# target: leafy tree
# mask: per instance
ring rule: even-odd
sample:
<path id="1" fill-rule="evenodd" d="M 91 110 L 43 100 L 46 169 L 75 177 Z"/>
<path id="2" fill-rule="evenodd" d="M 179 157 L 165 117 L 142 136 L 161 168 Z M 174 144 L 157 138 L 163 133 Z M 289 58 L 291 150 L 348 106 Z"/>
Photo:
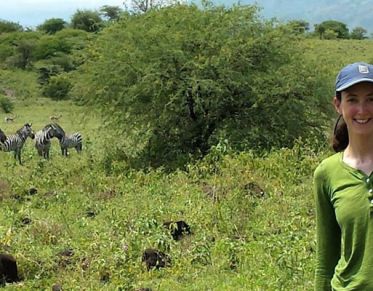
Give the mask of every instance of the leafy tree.
<path id="1" fill-rule="evenodd" d="M 349 38 L 349 31 L 346 24 L 338 21 L 332 20 L 328 20 L 316 25 L 315 26 L 315 32 L 319 34 L 320 38 L 324 38 L 324 33 L 328 30 L 334 31 L 337 35 L 337 39 L 338 38 L 346 39 Z"/>
<path id="2" fill-rule="evenodd" d="M 327 29 L 324 33 L 324 39 L 329 39 L 329 40 L 333 39 L 337 39 L 338 35 L 337 32 L 333 31 L 335 30 Z"/>
<path id="3" fill-rule="evenodd" d="M 181 1 L 175 0 L 127 0 L 125 5 L 129 6 L 135 12 L 139 12 L 141 13 L 146 12 L 152 9 L 174 5 L 180 2 Z"/>
<path id="4" fill-rule="evenodd" d="M 113 25 L 110 30 L 104 31 L 88 50 L 87 62 L 73 75 L 74 87 L 71 93 L 81 102 L 101 110 L 108 125 L 127 137 L 127 150 L 138 150 L 132 155 L 146 159 L 147 165 L 176 167 L 189 158 L 204 155 L 221 140 L 227 139 L 233 148 L 262 150 L 274 147 L 291 146 L 296 138 L 317 133 L 321 121 L 320 112 L 315 112 L 315 103 L 319 102 L 318 96 L 314 96 L 315 88 L 320 88 L 319 77 L 299 54 L 300 50 L 292 36 L 259 19 L 256 8 L 252 6 L 239 6 L 228 9 L 221 7 L 212 7 L 201 10 L 195 6 L 178 5 L 138 15 L 133 15 Z"/>
<path id="5" fill-rule="evenodd" d="M 67 28 L 60 31 L 59 31 L 54 35 L 56 39 L 60 39 L 66 42 L 71 49 L 74 50 L 80 50 L 84 48 L 95 36 L 85 31 L 69 28 Z"/>
<path id="6" fill-rule="evenodd" d="M 156 7 L 157 3 L 157 1 L 155 0 L 132 0 L 132 7 L 133 7 L 135 11 L 144 12 L 145 12 L 151 9 Z"/>
<path id="7" fill-rule="evenodd" d="M 315 24 L 314 27 L 315 29 L 314 30 L 316 34 L 318 34 L 320 39 L 323 39 L 325 31 L 326 31 L 325 27 L 321 25 L 317 24 Z"/>
<path id="8" fill-rule="evenodd" d="M 123 11 L 120 7 L 116 6 L 113 6 L 105 5 L 101 7 L 100 10 L 101 15 L 111 21 L 114 21 L 119 19 L 120 15 Z"/>
<path id="9" fill-rule="evenodd" d="M 31 66 L 32 59 L 32 55 L 35 47 L 35 43 L 33 41 L 25 40 L 21 40 L 16 43 L 14 43 L 15 47 L 15 54 L 11 56 L 6 60 L 8 64 L 12 67 L 16 67 L 21 69 L 25 69 Z"/>
<path id="10" fill-rule="evenodd" d="M 71 22 L 71 26 L 75 29 L 79 29 L 84 30 L 88 32 L 96 32 L 101 29 L 103 22 L 102 18 L 100 16 L 99 12 L 90 10 L 77 10 L 77 11 L 72 17 Z"/>
<path id="11" fill-rule="evenodd" d="M 0 35 L 0 63 L 6 67 L 10 67 L 25 68 L 29 66 L 33 60 L 33 56 L 35 45 L 40 37 L 41 34 L 37 32 L 13 32 Z"/>
<path id="12" fill-rule="evenodd" d="M 293 20 L 289 22 L 288 23 L 288 24 L 293 32 L 297 34 L 304 34 L 304 33 L 309 31 L 309 23 L 303 20 Z"/>
<path id="13" fill-rule="evenodd" d="M 60 18 L 52 18 L 45 21 L 45 22 L 37 27 L 38 30 L 43 31 L 46 33 L 51 34 L 53 34 L 65 28 L 67 23 L 62 19 Z"/>
<path id="14" fill-rule="evenodd" d="M 2 20 L 0 20 L 0 34 L 5 33 L 12 32 L 23 31 L 23 27 L 20 24 L 13 22 Z"/>
<path id="15" fill-rule="evenodd" d="M 61 74 L 59 75 L 50 77 L 48 84 L 44 86 L 43 91 L 42 91 L 44 96 L 49 97 L 54 100 L 61 100 L 66 99 L 68 98 L 68 94 L 71 88 L 71 82 L 65 75 Z"/>
<path id="16" fill-rule="evenodd" d="M 58 53 L 61 52 L 66 53 L 70 53 L 71 49 L 71 48 L 70 44 L 63 39 L 59 38 L 54 35 L 44 35 L 38 42 L 35 49 L 34 56 L 37 60 L 49 58 L 54 56 Z"/>
<path id="17" fill-rule="evenodd" d="M 350 35 L 351 38 L 353 39 L 357 39 L 359 40 L 367 38 L 366 33 L 367 35 L 367 30 L 362 27 L 355 27 L 352 31 Z"/>

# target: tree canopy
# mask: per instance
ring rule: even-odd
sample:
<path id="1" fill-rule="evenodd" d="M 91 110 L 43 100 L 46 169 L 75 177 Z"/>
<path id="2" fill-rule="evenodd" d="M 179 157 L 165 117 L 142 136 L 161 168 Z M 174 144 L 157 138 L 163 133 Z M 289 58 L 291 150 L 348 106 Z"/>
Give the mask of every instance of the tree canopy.
<path id="1" fill-rule="evenodd" d="M 349 30 L 346 24 L 342 22 L 334 20 L 328 20 L 316 25 L 315 26 L 315 32 L 319 34 L 320 38 L 323 38 L 326 31 L 332 31 L 336 33 L 336 37 L 344 39 L 349 38 Z"/>
<path id="2" fill-rule="evenodd" d="M 4 33 L 11 32 L 23 31 L 23 27 L 19 24 L 14 22 L 2 20 L 0 20 L 0 34 Z"/>
<path id="3" fill-rule="evenodd" d="M 293 21 L 289 21 L 288 24 L 292 31 L 297 34 L 304 34 L 304 33 L 309 31 L 309 24 L 307 21 L 303 20 L 291 20 Z"/>
<path id="4" fill-rule="evenodd" d="M 123 11 L 120 7 L 116 6 L 113 6 L 105 5 L 101 7 L 100 10 L 101 15 L 111 21 L 114 21 L 119 19 L 120 15 Z"/>
<path id="5" fill-rule="evenodd" d="M 166 161 L 175 161 L 177 157 L 203 155 L 222 139 L 227 139 L 233 147 L 259 149 L 291 145 L 295 139 L 308 134 L 307 128 L 314 128 L 312 104 L 316 97 L 310 98 L 316 77 L 309 66 L 297 56 L 296 42 L 280 30 L 259 19 L 256 8 L 252 6 L 239 6 L 228 9 L 217 7 L 201 10 L 194 6 L 178 5 L 138 15 L 129 16 L 102 33 L 95 44 L 89 50 L 87 61 L 74 77 L 75 83 L 73 94 L 83 102 L 92 105 L 101 110 L 109 124 L 128 138 L 141 136 L 143 144 L 141 156 L 147 155 L 152 165 L 159 165 Z M 140 142 L 135 148 L 141 149 Z"/>
<path id="6" fill-rule="evenodd" d="M 367 38 L 366 33 L 367 35 L 367 30 L 365 28 L 361 27 L 355 27 L 351 32 L 350 37 L 353 39 L 359 39 L 359 40 Z"/>
<path id="7" fill-rule="evenodd" d="M 65 28 L 67 24 L 63 19 L 59 18 L 52 18 L 48 19 L 43 23 L 37 27 L 37 29 L 44 32 L 49 34 L 53 34 Z"/>
<path id="8" fill-rule="evenodd" d="M 71 24 L 72 28 L 84 30 L 88 32 L 97 32 L 101 27 L 103 23 L 103 21 L 101 17 L 100 16 L 99 12 L 91 10 L 77 10 L 73 15 L 71 19 Z"/>

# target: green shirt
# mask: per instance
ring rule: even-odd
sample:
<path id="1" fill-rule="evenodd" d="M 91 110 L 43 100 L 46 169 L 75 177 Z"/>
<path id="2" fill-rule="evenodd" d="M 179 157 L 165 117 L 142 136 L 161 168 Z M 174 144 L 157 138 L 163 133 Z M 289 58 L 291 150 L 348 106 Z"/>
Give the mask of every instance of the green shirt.
<path id="1" fill-rule="evenodd" d="M 315 291 L 344 290 L 373 290 L 373 174 L 369 175 L 348 165 L 342 161 L 343 153 L 337 153 L 321 162 L 315 171 L 314 177 L 316 208 L 317 246 L 317 257 L 315 277 Z"/>

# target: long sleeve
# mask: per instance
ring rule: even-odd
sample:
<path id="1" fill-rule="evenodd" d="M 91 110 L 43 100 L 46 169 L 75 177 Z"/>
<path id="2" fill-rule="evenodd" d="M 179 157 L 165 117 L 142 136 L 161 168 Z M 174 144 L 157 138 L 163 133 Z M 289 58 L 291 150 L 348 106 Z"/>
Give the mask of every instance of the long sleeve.
<path id="1" fill-rule="evenodd" d="M 341 249 L 341 232 L 338 224 L 336 220 L 335 211 L 330 199 L 330 188 L 328 185 L 327 178 L 323 169 L 322 164 L 315 170 L 314 177 L 316 216 L 316 231 L 317 241 L 316 260 L 315 283 L 315 291 L 331 291 L 331 280 L 333 276 L 335 268 L 340 257 Z"/>

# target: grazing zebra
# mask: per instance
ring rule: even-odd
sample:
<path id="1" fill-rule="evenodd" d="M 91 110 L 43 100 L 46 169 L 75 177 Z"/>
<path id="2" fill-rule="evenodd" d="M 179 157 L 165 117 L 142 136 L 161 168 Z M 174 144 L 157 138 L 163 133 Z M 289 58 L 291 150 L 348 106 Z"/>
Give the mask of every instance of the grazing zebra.
<path id="1" fill-rule="evenodd" d="M 43 156 L 45 159 L 49 159 L 49 153 L 51 145 L 51 139 L 55 137 L 59 139 L 59 140 L 62 139 L 65 134 L 64 130 L 57 124 L 55 123 L 51 123 L 53 124 L 48 124 L 41 130 L 36 133 L 35 138 L 35 146 L 39 155 L 39 156 Z"/>
<path id="2" fill-rule="evenodd" d="M 4 143 L 7 138 L 4 132 L 0 129 L 0 142 L 3 143 Z"/>
<path id="3" fill-rule="evenodd" d="M 70 135 L 65 135 L 59 140 L 61 149 L 62 155 L 67 156 L 68 154 L 68 148 L 75 148 L 78 153 L 80 153 L 82 149 L 82 137 L 80 133 L 78 132 L 77 132 Z"/>
<path id="4" fill-rule="evenodd" d="M 22 166 L 21 155 L 21 151 L 25 142 L 27 138 L 27 137 L 31 137 L 33 140 L 35 136 L 30 124 L 28 123 L 27 123 L 13 135 L 8 136 L 5 141 L 1 144 L 0 145 L 1 149 L 6 152 L 10 152 L 13 151 L 14 153 L 14 158 L 17 159 L 17 157 L 19 162 Z"/>

